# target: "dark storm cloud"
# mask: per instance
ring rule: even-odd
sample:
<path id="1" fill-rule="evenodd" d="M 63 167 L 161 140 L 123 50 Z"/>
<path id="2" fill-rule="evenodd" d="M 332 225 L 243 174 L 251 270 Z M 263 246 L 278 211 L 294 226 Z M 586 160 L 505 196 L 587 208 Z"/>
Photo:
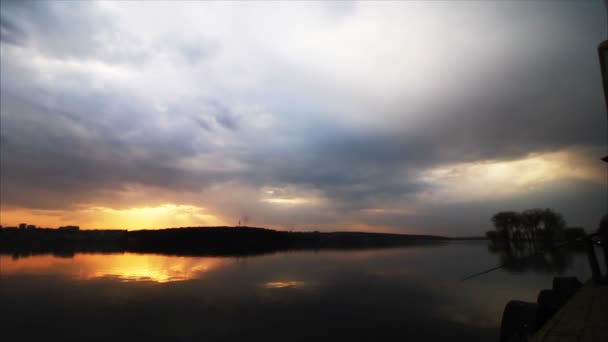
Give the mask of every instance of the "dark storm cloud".
<path id="1" fill-rule="evenodd" d="M 297 184 L 313 188 L 322 189 L 326 196 L 342 208 L 351 210 L 365 208 L 382 199 L 396 199 L 402 195 L 415 193 L 430 186 L 414 179 L 415 171 L 421 167 L 421 163 L 426 158 L 425 151 L 430 147 L 417 144 L 417 142 L 394 136 L 370 136 L 354 135 L 333 125 L 333 132 L 320 136 L 314 133 L 305 143 L 289 145 L 282 148 L 256 152 L 248 157 L 248 163 L 254 166 L 246 179 L 253 179 L 261 184 Z"/>
<path id="2" fill-rule="evenodd" d="M 189 191 L 213 181 L 220 181 L 227 176 L 219 173 L 194 174 L 179 168 L 179 159 L 195 155 L 194 148 L 189 141 L 180 137 L 195 135 L 184 127 L 160 136 L 155 129 L 153 138 L 140 123 L 121 122 L 115 126 L 106 126 L 90 119 L 99 117 L 93 112 L 86 120 L 75 115 L 50 110 L 3 93 L 2 100 L 2 144 L 1 148 L 2 158 L 3 203 L 17 205 L 40 207 L 60 208 L 76 199 L 91 200 L 102 191 L 108 189 L 121 189 L 130 184 L 140 184 L 178 191 Z M 144 119 L 125 115 L 135 121 Z M 144 132 L 130 131 L 137 128 Z M 48 193 L 58 195 L 49 198 Z M 67 198 L 59 194 L 68 194 Z M 126 104 L 121 109 L 129 108 Z"/>
<path id="3" fill-rule="evenodd" d="M 601 145 L 603 140 L 604 128 L 598 125 L 604 115 L 600 76 L 597 58 L 595 54 L 596 42 L 579 39 L 587 44 L 570 45 L 573 41 L 554 51 L 550 51 L 540 60 L 527 61 L 507 70 L 510 75 L 495 80 L 496 84 L 488 84 L 485 89 L 479 89 L 477 95 L 473 99 L 449 107 L 450 115 L 430 125 L 424 131 L 428 136 L 438 139 L 448 153 L 454 148 L 470 153 L 470 158 L 475 159 L 508 157 L 539 150 L 554 149 L 576 144 L 589 145 Z M 570 48 L 578 52 L 572 53 Z"/>
<path id="4" fill-rule="evenodd" d="M 591 11 L 588 5 L 578 7 L 568 6 L 554 8 L 537 4 L 529 6 L 518 6 L 515 11 L 505 11 L 505 16 L 518 14 L 521 18 L 516 20 L 527 26 L 534 21 L 548 23 L 534 31 L 525 32 L 526 37 L 513 36 L 515 42 L 526 41 L 524 46 L 516 46 L 518 50 L 497 46 L 488 46 L 487 50 L 495 49 L 503 52 L 480 66 L 478 71 L 473 70 L 462 81 L 463 89 L 452 89 L 432 94 L 433 100 L 426 113 L 443 113 L 437 117 L 422 122 L 416 130 L 407 130 L 408 122 L 403 120 L 403 135 L 395 137 L 386 147 L 382 138 L 377 145 L 370 139 L 365 144 L 364 152 L 370 151 L 377 159 L 377 151 L 373 148 L 381 148 L 390 160 L 399 160 L 401 154 L 408 160 L 415 153 L 416 164 L 516 158 L 534 151 L 547 151 L 574 145 L 603 145 L 605 130 L 605 113 L 597 51 L 597 46 L 606 36 L 603 13 Z M 398 103 L 394 111 L 405 118 L 410 110 L 410 103 Z M 447 74 L 438 75 L 448 83 L 462 75 L 457 71 L 449 70 Z M 476 87 L 465 87 L 473 81 Z"/>

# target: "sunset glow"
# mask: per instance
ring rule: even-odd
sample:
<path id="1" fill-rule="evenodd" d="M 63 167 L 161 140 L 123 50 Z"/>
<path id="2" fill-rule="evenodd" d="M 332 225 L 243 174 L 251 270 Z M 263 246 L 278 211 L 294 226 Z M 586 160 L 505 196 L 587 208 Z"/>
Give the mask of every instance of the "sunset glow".
<path id="1" fill-rule="evenodd" d="M 14 209 L 9 209 L 2 211 L 2 220 L 0 221 L 3 226 L 17 225 L 21 222 L 26 222 L 44 227 L 56 227 L 66 225 L 75 224 L 87 229 L 97 228 L 112 229 L 148 229 L 193 226 L 218 226 L 225 225 L 224 221 L 202 208 L 190 205 L 165 204 L 157 207 L 139 207 L 120 209 L 116 209 L 105 207 L 76 208 L 72 210 L 41 210 L 31 211 L 20 208 Z"/>

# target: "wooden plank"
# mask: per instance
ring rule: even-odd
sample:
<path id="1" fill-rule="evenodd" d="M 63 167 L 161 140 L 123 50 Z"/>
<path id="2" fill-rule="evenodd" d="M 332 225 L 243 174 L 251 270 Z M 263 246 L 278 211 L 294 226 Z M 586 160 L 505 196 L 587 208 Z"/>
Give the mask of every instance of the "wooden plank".
<path id="1" fill-rule="evenodd" d="M 582 287 L 538 332 L 532 337 L 532 342 L 604 342 L 608 341 L 608 287 L 596 285 L 590 282 Z"/>

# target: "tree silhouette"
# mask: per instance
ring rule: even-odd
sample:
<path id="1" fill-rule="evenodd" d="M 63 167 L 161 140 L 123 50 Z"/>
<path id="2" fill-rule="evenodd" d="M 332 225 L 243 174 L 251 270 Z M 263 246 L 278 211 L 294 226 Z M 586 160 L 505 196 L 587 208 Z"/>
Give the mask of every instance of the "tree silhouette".
<path id="1" fill-rule="evenodd" d="M 538 239 L 538 233 L 542 224 L 545 213 L 542 209 L 538 209 L 530 209 L 523 211 L 521 215 L 522 223 L 522 227 L 525 232 L 527 237 L 529 241 L 534 241 Z"/>
<path id="2" fill-rule="evenodd" d="M 521 224 L 521 216 L 519 213 L 511 211 L 506 211 L 504 212 L 500 212 L 494 215 L 491 219 L 497 231 L 503 234 L 508 239 L 513 239 L 517 237 Z"/>
<path id="3" fill-rule="evenodd" d="M 512 241 L 538 241 L 542 240 L 547 241 L 552 241 L 560 238 L 566 225 L 566 223 L 562 215 L 548 208 L 544 209 L 535 208 L 533 209 L 528 209 L 520 213 L 512 211 L 506 211 L 495 214 L 491 219 L 498 234 L 488 234 L 489 237 L 497 237 Z"/>
<path id="4" fill-rule="evenodd" d="M 565 227 L 566 223 L 562 215 L 548 208 L 543 211 L 542 220 L 543 223 L 542 238 L 549 241 L 554 240 L 558 237 Z"/>

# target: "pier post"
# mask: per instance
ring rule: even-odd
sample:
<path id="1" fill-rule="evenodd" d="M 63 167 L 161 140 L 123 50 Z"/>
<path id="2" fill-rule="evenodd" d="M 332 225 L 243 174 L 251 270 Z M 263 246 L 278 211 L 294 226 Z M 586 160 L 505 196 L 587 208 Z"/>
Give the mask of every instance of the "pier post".
<path id="1" fill-rule="evenodd" d="M 604 216 L 601 221 L 598 230 L 597 235 L 600 241 L 601 246 L 602 248 L 606 272 L 608 273 L 608 216 Z M 608 274 L 605 275 L 608 277 Z"/>
<path id="2" fill-rule="evenodd" d="M 600 280 L 601 278 L 601 274 L 597 257 L 595 253 L 594 247 L 593 244 L 592 237 L 589 237 L 585 238 L 585 243 L 592 274 L 592 279 L 596 282 Z"/>

